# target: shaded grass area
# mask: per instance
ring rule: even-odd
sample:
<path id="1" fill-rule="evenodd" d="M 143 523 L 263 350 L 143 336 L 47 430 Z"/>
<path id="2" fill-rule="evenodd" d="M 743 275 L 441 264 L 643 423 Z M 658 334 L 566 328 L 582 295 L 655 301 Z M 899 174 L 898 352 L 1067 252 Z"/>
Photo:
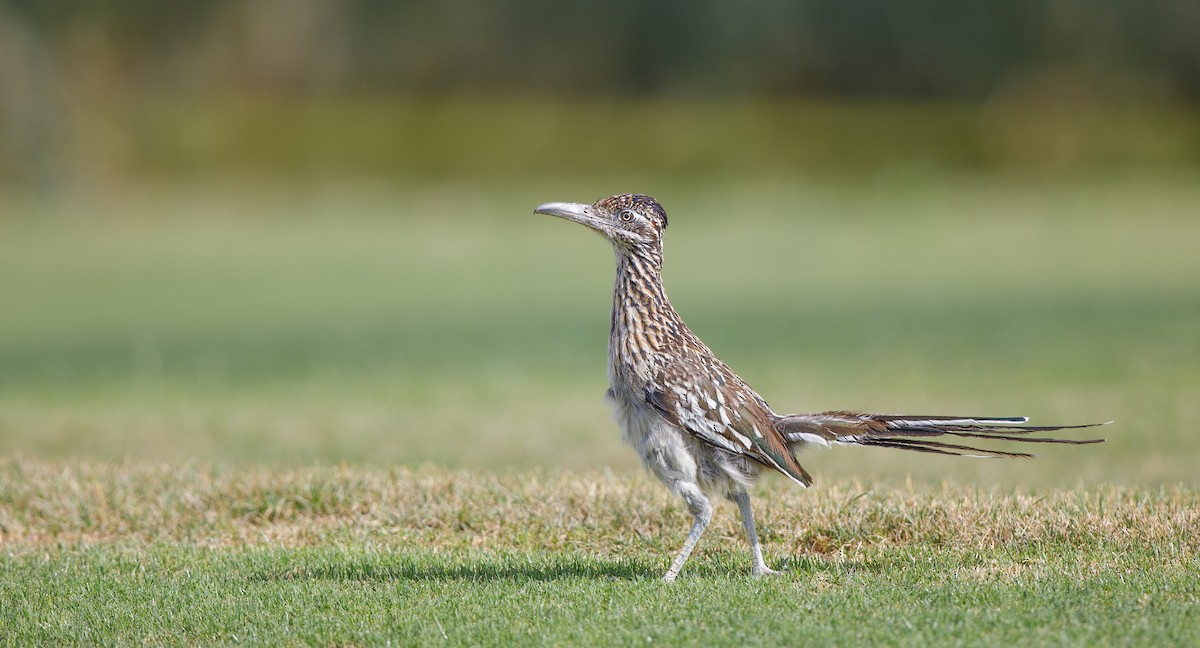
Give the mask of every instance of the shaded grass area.
<path id="1" fill-rule="evenodd" d="M 335 468 L 265 469 L 6 461 L 0 464 L 0 526 L 4 531 L 0 588 L 6 637 L 24 642 L 253 642 L 477 644 L 641 643 L 770 645 L 813 640 L 894 644 L 1034 642 L 1057 644 L 1190 644 L 1197 639 L 1200 592 L 1194 541 L 1200 497 L 1193 489 L 1135 489 L 1106 485 L 1076 492 L 976 490 L 946 484 L 932 490 L 839 483 L 813 493 L 761 489 L 755 500 L 769 560 L 788 569 L 779 579 L 753 580 L 732 505 L 724 504 L 680 581 L 668 586 L 657 579 L 687 526 L 686 512 L 658 485 L 604 473 L 525 473 L 499 477 L 429 468 L 414 472 Z"/>

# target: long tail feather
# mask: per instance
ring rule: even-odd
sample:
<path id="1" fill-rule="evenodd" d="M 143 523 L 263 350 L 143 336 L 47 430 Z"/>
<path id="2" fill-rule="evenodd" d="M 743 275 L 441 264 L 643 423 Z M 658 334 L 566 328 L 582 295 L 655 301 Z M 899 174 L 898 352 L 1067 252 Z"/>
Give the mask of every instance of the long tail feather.
<path id="1" fill-rule="evenodd" d="M 883 438 L 865 440 L 857 445 L 894 448 L 915 451 L 957 456 L 962 456 L 982 458 L 1034 458 L 1033 454 L 1017 452 L 1009 452 L 962 445 L 910 439 L 894 439 Z"/>
<path id="2" fill-rule="evenodd" d="M 1103 442 L 1104 439 L 1073 439 L 1028 435 L 1039 433 L 1095 427 L 1107 423 L 1053 426 L 1025 426 L 1026 417 L 909 416 L 869 414 L 850 412 L 828 412 L 819 414 L 785 416 L 778 419 L 776 425 L 787 440 L 795 445 L 820 444 L 846 444 L 892 448 L 947 455 L 987 457 L 1029 458 L 1035 455 L 1022 452 L 1011 452 L 960 444 L 933 441 L 929 438 L 944 436 L 963 438 L 1026 443 L 1046 443 L 1079 445 Z"/>

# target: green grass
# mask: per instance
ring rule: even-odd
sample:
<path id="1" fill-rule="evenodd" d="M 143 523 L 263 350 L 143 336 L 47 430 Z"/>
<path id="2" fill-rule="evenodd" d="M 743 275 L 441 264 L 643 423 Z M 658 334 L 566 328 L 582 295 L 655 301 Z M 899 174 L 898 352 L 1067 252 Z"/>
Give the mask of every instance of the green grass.
<path id="1" fill-rule="evenodd" d="M 662 178 L 426 185 L 200 186 L 46 199 L 0 198 L 0 579 L 0 637 L 15 643 L 352 643 L 453 644 L 806 643 L 1188 645 L 1198 640 L 1195 536 L 1200 377 L 1200 191 L 1190 174 L 1054 178 L 929 175 L 910 170 L 867 178 L 783 177 L 704 183 Z M 845 408 L 918 413 L 1025 414 L 1046 423 L 1115 420 L 1102 446 L 1042 449 L 1036 461 L 962 461 L 866 449 L 840 449 L 801 457 L 818 482 L 807 494 L 767 479 L 755 497 L 770 562 L 790 565 L 784 578 L 754 582 L 732 507 L 726 504 L 675 588 L 656 581 L 688 526 L 683 507 L 643 474 L 610 421 L 602 399 L 611 254 L 596 236 L 529 212 L 544 200 L 588 200 L 624 189 L 655 193 L 669 209 L 666 282 L 675 306 L 710 345 L 782 412 Z"/>
<path id="2" fill-rule="evenodd" d="M 900 645 L 1029 643 L 1061 645 L 1188 645 L 1200 638 L 1200 560 L 1194 543 L 1200 500 L 1196 490 L 1105 487 L 1058 493 L 983 491 L 946 484 L 931 490 L 890 484 L 869 488 L 842 482 L 812 493 L 759 489 L 760 525 L 770 562 L 787 567 L 782 577 L 753 580 L 732 506 L 725 503 L 680 581 L 669 586 L 658 579 L 688 523 L 684 508 L 656 484 L 606 473 L 527 473 L 501 478 L 431 469 L 394 472 L 356 468 L 284 470 L 8 462 L 0 465 L 6 547 L 0 571 L 4 635 L 18 643 L 319 643 L 453 645 L 567 644 L 770 645 L 811 642 Z"/>
<path id="3" fill-rule="evenodd" d="M 1039 563 L 1046 551 L 1008 552 L 1000 559 L 979 561 L 941 550 L 906 550 L 882 560 L 845 565 L 816 562 L 797 567 L 782 578 L 759 582 L 723 569 L 708 569 L 673 588 L 647 576 L 650 565 L 639 559 L 597 559 L 577 554 L 497 554 L 433 555 L 405 550 L 381 551 L 331 547 L 296 550 L 249 549 L 223 553 L 169 546 L 155 546 L 133 551 L 110 547 L 81 549 L 36 560 L 4 560 L 3 593 L 17 615 L 8 637 L 26 643 L 259 643 L 449 645 L 800 645 L 815 641 L 842 645 L 1017 644 L 1060 645 L 1192 645 L 1200 638 L 1195 581 L 1185 573 L 1198 564 L 1146 568 L 1146 555 L 1125 556 L 1115 567 L 1080 579 L 1078 572 L 1092 566 L 1090 553 L 1057 550 L 1053 565 Z M 973 577 L 980 564 L 1016 568 L 1009 578 Z M 721 567 L 732 567 L 730 556 L 723 556 Z"/>
<path id="4" fill-rule="evenodd" d="M 490 470 L 544 467 L 638 469 L 613 428 L 602 398 L 612 258 L 602 240 L 564 222 L 530 215 L 532 206 L 547 199 L 590 199 L 612 190 L 639 189 L 658 194 L 671 212 L 666 285 L 677 308 L 702 338 L 782 412 L 842 408 L 900 412 L 1029 415 L 1044 423 L 1116 420 L 1106 446 L 1047 451 L 1038 463 L 961 462 L 867 450 L 814 455 L 808 466 L 828 475 L 1071 485 L 1081 481 L 1194 482 L 1195 428 L 1200 421 L 1200 261 L 1192 247 L 1200 239 L 1199 194 L 1190 176 L 1039 180 L 917 176 L 858 181 L 783 178 L 705 186 L 621 181 L 471 186 L 286 188 L 276 193 L 219 186 L 97 199 L 8 205 L 0 229 L 0 453 L 49 457 L 288 464 L 327 461 L 416 466 L 426 462 Z"/>

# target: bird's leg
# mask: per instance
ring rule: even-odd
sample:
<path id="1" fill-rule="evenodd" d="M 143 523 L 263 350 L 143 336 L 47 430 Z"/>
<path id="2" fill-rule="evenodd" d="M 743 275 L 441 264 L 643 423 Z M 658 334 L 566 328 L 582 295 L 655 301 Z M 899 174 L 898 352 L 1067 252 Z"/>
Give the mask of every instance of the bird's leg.
<path id="1" fill-rule="evenodd" d="M 738 506 L 747 538 L 750 545 L 754 562 L 753 573 L 756 577 L 760 577 L 779 574 L 779 572 L 770 569 L 766 566 L 763 556 L 760 542 L 757 533 L 750 501 L 748 494 L 744 489 L 739 489 L 730 494 L 730 498 L 735 501 Z"/>
<path id="2" fill-rule="evenodd" d="M 682 547 L 676 556 L 670 568 L 662 579 L 667 582 L 673 582 L 679 573 L 711 519 L 712 515 L 712 506 L 709 500 L 697 485 L 688 483 L 680 483 L 675 486 L 687 504 L 694 518 L 694 523 Z"/>

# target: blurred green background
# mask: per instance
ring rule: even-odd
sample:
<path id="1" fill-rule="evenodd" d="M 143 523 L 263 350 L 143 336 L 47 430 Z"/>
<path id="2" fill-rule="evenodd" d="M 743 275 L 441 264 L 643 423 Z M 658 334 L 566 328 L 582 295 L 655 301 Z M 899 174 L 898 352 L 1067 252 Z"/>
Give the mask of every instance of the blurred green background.
<path id="1" fill-rule="evenodd" d="M 437 464 L 493 470 L 551 467 L 639 470 L 602 404 L 612 258 L 604 242 L 576 227 L 529 213 L 544 200 L 588 201 L 627 190 L 654 194 L 669 210 L 666 280 L 674 304 L 696 331 L 781 412 L 842 408 L 897 412 L 1036 416 L 1043 423 L 1115 420 L 1104 446 L 1045 449 L 1037 462 L 955 461 L 869 449 L 844 449 L 802 458 L 818 477 L 954 479 L 1003 484 L 1196 483 L 1200 411 L 1200 12 L 1192 0 L 1002 2 L 617 2 L 598 4 L 280 0 L 0 2 L 0 454 L 167 462 Z"/>

